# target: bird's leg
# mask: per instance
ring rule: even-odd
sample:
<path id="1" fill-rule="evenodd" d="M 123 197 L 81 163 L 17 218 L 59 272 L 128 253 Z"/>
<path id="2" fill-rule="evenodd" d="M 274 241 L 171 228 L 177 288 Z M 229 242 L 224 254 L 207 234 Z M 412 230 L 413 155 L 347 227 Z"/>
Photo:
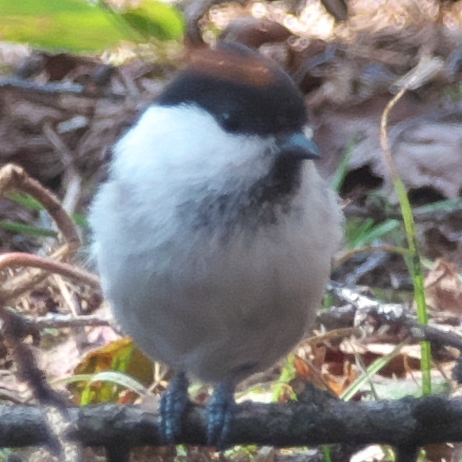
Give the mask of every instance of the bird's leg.
<path id="1" fill-rule="evenodd" d="M 161 435 L 167 444 L 174 444 L 176 439 L 181 431 L 181 420 L 188 401 L 188 387 L 189 383 L 185 373 L 184 372 L 180 372 L 173 377 L 170 381 L 168 388 L 163 392 L 160 403 L 160 420 L 159 427 Z"/>
<path id="2" fill-rule="evenodd" d="M 235 385 L 228 382 L 220 382 L 215 388 L 214 392 L 207 405 L 207 445 L 216 447 L 219 451 L 225 449 L 228 445 L 227 443 L 232 420 L 233 420 L 235 409 L 234 395 Z"/>

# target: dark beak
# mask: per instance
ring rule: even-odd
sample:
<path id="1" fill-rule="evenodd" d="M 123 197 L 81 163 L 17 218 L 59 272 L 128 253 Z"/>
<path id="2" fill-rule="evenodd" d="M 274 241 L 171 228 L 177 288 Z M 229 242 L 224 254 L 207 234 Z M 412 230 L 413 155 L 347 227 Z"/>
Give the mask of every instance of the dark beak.
<path id="1" fill-rule="evenodd" d="M 278 145 L 280 149 L 282 155 L 302 159 L 310 159 L 314 160 L 320 158 L 320 151 L 317 145 L 311 140 L 301 133 L 298 133 L 282 138 L 278 141 Z"/>

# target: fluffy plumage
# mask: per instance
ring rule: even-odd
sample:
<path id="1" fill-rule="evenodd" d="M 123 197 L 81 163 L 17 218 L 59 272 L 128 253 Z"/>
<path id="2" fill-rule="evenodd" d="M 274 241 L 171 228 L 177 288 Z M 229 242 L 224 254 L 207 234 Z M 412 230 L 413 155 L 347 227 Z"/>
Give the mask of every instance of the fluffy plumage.
<path id="1" fill-rule="evenodd" d="M 91 210 L 90 219 L 94 234 L 94 249 L 105 293 L 121 326 L 149 356 L 164 362 L 178 372 L 190 372 L 203 381 L 233 385 L 250 374 L 266 369 L 291 350 L 311 324 L 322 295 L 333 255 L 340 239 L 340 213 L 334 196 L 316 172 L 309 150 L 315 146 L 302 136 L 305 113 L 303 101 L 289 78 L 271 62 L 250 51 L 232 47 L 206 54 L 217 57 L 210 66 L 194 63 L 175 80 L 116 145 L 109 181 L 101 187 Z M 258 67 L 257 86 L 250 79 L 252 65 Z M 220 59 L 226 71 L 233 62 L 234 73 L 220 74 Z M 243 59 L 244 76 L 239 77 L 239 56 Z"/>

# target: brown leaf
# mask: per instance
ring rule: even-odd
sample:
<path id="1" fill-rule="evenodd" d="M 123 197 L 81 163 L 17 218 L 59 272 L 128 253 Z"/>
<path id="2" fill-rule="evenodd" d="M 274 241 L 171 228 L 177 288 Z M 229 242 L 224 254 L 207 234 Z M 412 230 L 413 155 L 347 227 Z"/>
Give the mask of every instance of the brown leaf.
<path id="1" fill-rule="evenodd" d="M 452 455 L 454 450 L 453 446 L 447 443 L 443 443 L 441 444 L 437 444 L 429 445 L 425 446 L 426 456 L 426 460 L 433 462 L 439 462 L 445 460 L 447 461 L 452 460 Z"/>
<path id="2" fill-rule="evenodd" d="M 462 284 L 459 277 L 458 270 L 455 264 L 442 259 L 438 259 L 434 268 L 430 271 L 425 280 L 425 284 L 427 301 L 428 306 L 439 311 L 447 311 L 456 312 L 462 315 Z"/>

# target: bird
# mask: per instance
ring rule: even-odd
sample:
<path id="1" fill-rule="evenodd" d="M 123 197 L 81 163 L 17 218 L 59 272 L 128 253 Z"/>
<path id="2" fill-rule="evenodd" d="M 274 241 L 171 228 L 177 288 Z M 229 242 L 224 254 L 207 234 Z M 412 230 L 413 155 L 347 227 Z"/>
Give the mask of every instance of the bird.
<path id="1" fill-rule="evenodd" d="M 207 404 L 207 446 L 226 448 L 235 410 L 234 392 L 236 385 L 251 374 L 266 370 L 291 351 L 313 323 L 342 233 L 342 215 L 336 196 L 318 173 L 314 162 L 320 155 L 317 145 L 306 136 L 307 112 L 301 93 L 287 73 L 272 60 L 239 43 L 227 43 L 195 53 L 186 66 L 171 80 L 131 127 L 114 145 L 108 180 L 99 187 L 88 214 L 93 236 L 92 250 L 101 279 L 103 291 L 112 308 L 116 321 L 148 357 L 167 364 L 175 373 L 160 400 L 159 423 L 160 433 L 167 444 L 174 444 L 181 432 L 181 417 L 188 402 L 187 388 L 191 376 L 213 386 L 214 391 Z"/>

